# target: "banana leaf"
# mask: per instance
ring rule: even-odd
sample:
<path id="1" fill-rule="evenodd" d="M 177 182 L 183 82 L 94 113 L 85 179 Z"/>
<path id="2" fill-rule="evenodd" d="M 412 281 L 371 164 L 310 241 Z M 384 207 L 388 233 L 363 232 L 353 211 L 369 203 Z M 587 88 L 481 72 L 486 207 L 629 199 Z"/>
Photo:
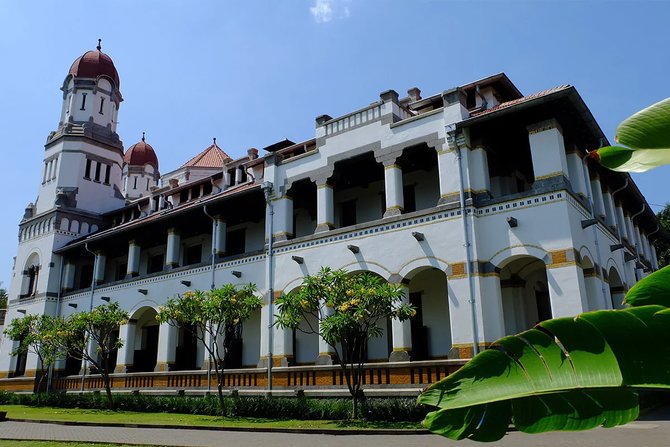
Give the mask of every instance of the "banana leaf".
<path id="1" fill-rule="evenodd" d="M 670 309 L 661 305 L 646 305 L 626 309 L 588 312 L 573 318 L 560 318 L 546 321 L 520 334 L 503 338 L 478 355 L 456 372 L 425 390 L 417 400 L 421 403 L 439 408 L 427 416 L 424 424 L 433 432 L 455 439 L 468 438 L 481 441 L 494 441 L 501 438 L 511 424 L 523 432 L 535 433 L 553 430 L 583 430 L 601 426 L 609 427 L 633 421 L 639 414 L 637 389 L 670 389 L 670 344 L 667 334 L 670 323 Z"/>

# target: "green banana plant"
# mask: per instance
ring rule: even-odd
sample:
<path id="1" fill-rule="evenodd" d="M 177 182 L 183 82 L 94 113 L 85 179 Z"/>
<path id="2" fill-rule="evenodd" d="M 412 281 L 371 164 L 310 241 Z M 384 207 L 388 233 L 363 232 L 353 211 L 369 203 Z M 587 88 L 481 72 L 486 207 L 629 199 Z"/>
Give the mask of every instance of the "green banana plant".
<path id="1" fill-rule="evenodd" d="M 670 265 L 650 275 L 629 290 L 624 302 L 631 307 L 625 309 L 587 312 L 574 317 L 547 320 L 522 333 L 500 339 L 456 372 L 425 390 L 417 402 L 439 408 L 428 414 L 424 423 L 429 430 L 455 440 L 467 438 L 479 441 L 494 441 L 502 438 L 512 424 L 522 432 L 537 433 L 554 430 L 585 430 L 600 426 L 609 427 L 624 424 L 639 416 L 638 389 L 670 389 L 670 340 L 667 336 L 670 325 Z"/>
<path id="2" fill-rule="evenodd" d="M 604 166 L 612 170 L 622 172 L 642 172 L 666 164 L 670 164 L 670 97 L 640 111 L 623 121 L 617 128 L 615 140 L 619 145 L 613 146 L 607 146 L 590 152 L 590 156 Z"/>

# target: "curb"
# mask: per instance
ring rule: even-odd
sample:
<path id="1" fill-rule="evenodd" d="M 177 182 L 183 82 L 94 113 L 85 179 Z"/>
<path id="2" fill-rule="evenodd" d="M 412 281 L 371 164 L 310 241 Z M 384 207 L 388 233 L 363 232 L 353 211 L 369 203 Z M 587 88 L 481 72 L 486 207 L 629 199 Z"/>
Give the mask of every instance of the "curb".
<path id="1" fill-rule="evenodd" d="M 166 429 L 183 429 L 217 431 L 257 432 L 278 433 L 305 434 L 348 435 L 419 435 L 430 434 L 429 430 L 423 429 L 335 429 L 305 428 L 262 427 L 260 428 L 250 427 L 230 427 L 200 426 L 157 424 L 108 423 L 100 423 L 69 421 L 61 421 L 17 418 L 7 417 L 5 421 L 61 425 L 69 426 L 133 428 Z"/>

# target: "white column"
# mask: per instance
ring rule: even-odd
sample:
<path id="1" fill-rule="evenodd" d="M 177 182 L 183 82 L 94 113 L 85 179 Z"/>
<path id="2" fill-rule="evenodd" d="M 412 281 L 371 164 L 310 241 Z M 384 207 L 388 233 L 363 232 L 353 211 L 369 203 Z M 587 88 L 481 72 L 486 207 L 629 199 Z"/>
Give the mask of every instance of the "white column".
<path id="1" fill-rule="evenodd" d="M 169 371 L 175 363 L 177 339 L 178 335 L 178 329 L 174 326 L 167 323 L 162 323 L 159 328 L 159 335 L 157 357 L 157 361 L 155 369 L 156 372 L 165 371 Z"/>
<path id="2" fill-rule="evenodd" d="M 529 140 L 535 181 L 541 180 L 559 175 L 568 176 L 568 171 L 566 154 L 562 132 L 560 126 L 556 120 L 552 119 L 528 126 Z"/>
<path id="3" fill-rule="evenodd" d="M 389 361 L 393 362 L 402 361 L 409 361 L 412 348 L 412 341 L 411 324 L 410 320 L 400 321 L 396 319 L 391 320 L 392 330 L 392 344 L 393 350 L 389 356 Z M 409 287 L 405 285 L 402 286 L 403 295 L 401 304 L 409 304 Z"/>
<path id="4" fill-rule="evenodd" d="M 286 196 L 273 200 L 274 212 L 274 230 L 273 235 L 275 241 L 283 241 L 293 237 L 293 198 Z"/>
<path id="5" fill-rule="evenodd" d="M 100 284 L 104 282 L 105 277 L 106 261 L 106 255 L 99 251 L 96 253 L 94 277 L 96 284 Z"/>
<path id="6" fill-rule="evenodd" d="M 206 369 L 206 363 L 205 361 L 208 354 L 205 349 L 204 343 L 198 337 L 196 348 L 196 368 L 202 370 Z M 197 332 L 201 335 L 200 331 Z"/>
<path id="7" fill-rule="evenodd" d="M 584 197 L 589 193 L 585 183 L 585 179 L 584 168 L 581 156 L 578 152 L 570 152 L 566 158 L 568 166 L 569 179 L 574 192 Z"/>
<path id="8" fill-rule="evenodd" d="M 568 263 L 568 265 L 560 266 L 553 266 L 549 265 L 546 270 L 552 314 L 553 318 L 570 316 L 574 316 L 587 310 L 588 306 L 586 298 L 586 288 L 584 282 L 583 272 L 581 268 L 574 264 Z"/>
<path id="9" fill-rule="evenodd" d="M 134 240 L 129 241 L 129 247 L 127 269 L 127 276 L 128 278 L 136 276 L 139 274 L 140 260 L 140 256 L 141 248 L 139 244 Z"/>
<path id="10" fill-rule="evenodd" d="M 328 231 L 334 227 L 334 196 L 333 187 L 327 183 L 327 180 L 319 179 L 317 182 L 317 223 L 316 232 Z"/>
<path id="11" fill-rule="evenodd" d="M 331 347 L 319 334 L 318 339 L 319 354 L 314 364 L 321 365 L 332 365 L 335 357 L 335 352 L 333 347 Z M 332 307 L 328 307 L 324 306 L 322 309 L 322 314 L 319 320 L 319 332 L 321 331 L 322 323 L 324 319 L 334 314 L 334 310 Z"/>
<path id="12" fill-rule="evenodd" d="M 226 238 L 227 224 L 225 220 L 222 216 L 216 216 L 215 244 L 215 248 L 216 256 L 219 257 L 224 255 L 226 250 Z"/>
<path id="13" fill-rule="evenodd" d="M 120 373 L 127 372 L 128 368 L 132 366 L 134 362 L 135 338 L 135 333 L 137 320 L 130 319 L 127 324 L 120 326 L 119 333 L 119 337 L 123 342 L 122 347 L 118 350 L 116 367 L 115 372 Z"/>
<path id="14" fill-rule="evenodd" d="M 99 354 L 97 352 L 97 343 L 93 337 L 89 337 L 86 349 L 88 356 L 96 360 L 96 362 L 99 358 Z M 84 366 L 86 369 L 86 373 L 88 374 L 93 366 L 90 362 L 82 361 L 82 366 L 80 370 L 80 374 L 83 374 L 84 370 Z"/>
<path id="15" fill-rule="evenodd" d="M 616 213 L 613 198 L 609 190 L 605 190 L 603 194 L 604 204 L 605 204 L 606 220 L 607 225 L 612 226 L 610 227 L 616 226 L 617 222 Z"/>
<path id="16" fill-rule="evenodd" d="M 180 234 L 178 230 L 174 228 L 169 228 L 167 236 L 166 259 L 165 265 L 169 268 L 174 268 L 179 266 L 180 242 Z"/>
<path id="17" fill-rule="evenodd" d="M 75 272 L 76 268 L 74 263 L 68 261 L 65 265 L 64 270 L 63 287 L 64 291 L 69 291 L 74 289 Z"/>
<path id="18" fill-rule="evenodd" d="M 629 215 L 625 213 L 624 220 L 626 225 L 626 229 L 628 237 L 627 239 L 630 245 L 635 246 L 636 244 L 635 237 L 635 233 L 632 221 Z"/>
<path id="19" fill-rule="evenodd" d="M 281 366 L 288 366 L 293 357 L 292 332 L 291 330 L 280 328 L 276 325 L 268 329 L 269 313 L 269 307 L 266 303 L 261 310 L 261 330 L 260 343 L 261 343 L 259 367 L 266 367 L 270 356 L 268 351 L 269 343 L 270 329 L 272 332 L 272 350 L 271 357 L 272 365 L 276 367 Z M 274 292 L 277 295 L 281 292 Z"/>
<path id="20" fill-rule="evenodd" d="M 622 239 L 628 239 L 628 230 L 626 224 L 625 216 L 623 210 L 622 205 L 618 204 L 616 207 L 616 212 L 617 228 L 619 235 Z"/>
<path id="21" fill-rule="evenodd" d="M 635 244 L 636 250 L 638 255 L 644 255 L 645 253 L 640 231 L 639 226 L 633 224 L 634 228 L 635 236 Z"/>
<path id="22" fill-rule="evenodd" d="M 383 217 L 388 217 L 398 215 L 402 213 L 404 205 L 403 188 L 402 170 L 400 166 L 395 164 L 395 160 L 390 160 L 384 163 L 385 192 L 386 208 Z"/>
<path id="23" fill-rule="evenodd" d="M 652 243 L 651 246 L 651 257 L 652 265 L 654 269 L 658 269 L 658 262 L 656 249 L 654 245 Z"/>
<path id="24" fill-rule="evenodd" d="M 598 176 L 596 175 L 591 181 L 591 187 L 593 194 L 594 209 L 594 213 L 597 217 L 602 216 L 606 216 L 604 204 L 603 195 L 601 184 Z"/>

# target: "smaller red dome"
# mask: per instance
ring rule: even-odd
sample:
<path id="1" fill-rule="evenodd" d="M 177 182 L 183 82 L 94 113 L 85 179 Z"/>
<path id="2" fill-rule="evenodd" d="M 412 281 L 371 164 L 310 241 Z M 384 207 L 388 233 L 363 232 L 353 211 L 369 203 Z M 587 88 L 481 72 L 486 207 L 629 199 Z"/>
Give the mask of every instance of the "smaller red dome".
<path id="1" fill-rule="evenodd" d="M 128 165 L 137 166 L 143 166 L 146 164 L 150 164 L 158 171 L 158 159 L 152 146 L 145 142 L 144 135 L 141 141 L 131 146 L 124 155 L 124 163 Z"/>
<path id="2" fill-rule="evenodd" d="M 117 89 L 120 87 L 120 81 L 118 73 L 111 58 L 101 51 L 100 44 L 96 50 L 88 51 L 74 61 L 68 73 L 75 77 L 88 78 L 96 78 L 102 75 L 106 76 L 113 80 Z"/>

